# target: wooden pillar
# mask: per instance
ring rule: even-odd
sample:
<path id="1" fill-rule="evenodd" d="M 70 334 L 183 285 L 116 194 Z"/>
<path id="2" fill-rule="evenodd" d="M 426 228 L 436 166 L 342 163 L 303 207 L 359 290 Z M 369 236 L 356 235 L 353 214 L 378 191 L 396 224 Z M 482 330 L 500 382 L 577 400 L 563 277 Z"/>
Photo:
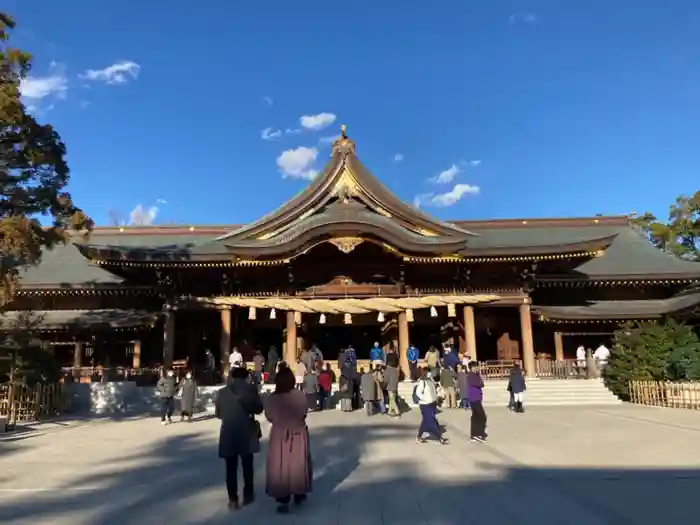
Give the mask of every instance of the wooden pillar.
<path id="1" fill-rule="evenodd" d="M 389 317 L 384 323 L 381 328 L 381 338 L 380 343 L 385 352 L 391 347 L 397 350 L 399 345 L 398 326 L 397 318 Z"/>
<path id="2" fill-rule="evenodd" d="M 141 353 L 142 345 L 141 340 L 133 340 L 132 357 L 132 368 L 137 369 L 141 368 Z"/>
<path id="3" fill-rule="evenodd" d="M 522 304 L 519 308 L 521 325 L 522 352 L 523 364 L 526 374 L 530 377 L 535 377 L 536 373 L 535 364 L 534 346 L 531 315 L 530 304 Z"/>
<path id="4" fill-rule="evenodd" d="M 284 351 L 284 359 L 289 366 L 293 369 L 295 363 L 297 358 L 297 326 L 295 320 L 295 313 L 292 311 L 286 311 L 286 343 Z"/>
<path id="5" fill-rule="evenodd" d="M 221 367 L 224 377 L 227 377 L 229 373 L 229 357 L 232 346 L 232 335 L 231 331 L 232 327 L 232 311 L 228 307 L 220 311 L 221 320 L 220 341 L 220 354 Z"/>
<path id="6" fill-rule="evenodd" d="M 175 335 L 175 312 L 172 307 L 167 306 L 165 311 L 163 345 L 163 357 L 162 364 L 165 369 L 172 368 L 174 357 Z"/>
<path id="7" fill-rule="evenodd" d="M 400 369 L 403 373 L 404 378 L 410 378 L 410 371 L 407 356 L 407 352 L 410 342 L 409 325 L 406 312 L 405 311 L 398 313 L 398 345 Z"/>
<path id="8" fill-rule="evenodd" d="M 475 323 L 474 308 L 466 304 L 463 309 L 463 314 L 464 334 L 466 352 L 472 361 L 478 361 L 476 338 Z"/>
<path id="9" fill-rule="evenodd" d="M 558 331 L 554 333 L 555 347 L 555 361 L 564 361 L 564 355 L 563 336 L 562 332 Z"/>
<path id="10" fill-rule="evenodd" d="M 74 346 L 73 361 L 73 368 L 80 368 L 82 365 L 82 359 L 84 352 L 84 342 L 76 342 Z"/>

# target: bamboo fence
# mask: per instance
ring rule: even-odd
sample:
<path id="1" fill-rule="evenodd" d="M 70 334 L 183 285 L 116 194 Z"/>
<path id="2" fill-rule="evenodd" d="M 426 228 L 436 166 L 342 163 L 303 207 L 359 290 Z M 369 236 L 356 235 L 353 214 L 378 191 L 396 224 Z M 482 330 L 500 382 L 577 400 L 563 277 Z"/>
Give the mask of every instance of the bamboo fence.
<path id="1" fill-rule="evenodd" d="M 30 387 L 18 384 L 4 383 L 0 385 L 0 417 L 6 418 L 10 424 L 21 422 L 28 422 L 37 421 L 57 415 L 65 405 L 65 401 L 62 396 L 62 385 L 59 383 Z"/>
<path id="2" fill-rule="evenodd" d="M 663 407 L 688 409 L 695 410 L 700 410 L 700 382 L 668 382 L 646 381 L 631 381 L 629 385 L 630 398 L 630 402 L 638 404 Z"/>

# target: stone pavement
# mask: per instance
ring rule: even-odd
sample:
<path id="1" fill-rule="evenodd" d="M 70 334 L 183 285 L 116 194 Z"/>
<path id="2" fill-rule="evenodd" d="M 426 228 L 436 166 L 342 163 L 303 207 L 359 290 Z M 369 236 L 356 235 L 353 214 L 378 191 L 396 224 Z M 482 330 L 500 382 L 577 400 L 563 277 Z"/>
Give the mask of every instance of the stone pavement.
<path id="1" fill-rule="evenodd" d="M 607 408 L 533 408 L 524 415 L 509 414 L 505 409 L 489 411 L 490 442 L 484 445 L 468 442 L 468 414 L 458 410 L 439 415 L 452 444 L 415 444 L 416 412 L 407 413 L 400 421 L 332 411 L 309 416 L 315 465 L 315 490 L 307 506 L 290 516 L 276 516 L 273 502 L 264 495 L 264 452 L 257 457 L 258 502 L 234 515 L 226 511 L 222 462 L 216 457 L 217 421 L 210 419 L 161 427 L 157 419 L 103 420 L 46 425 L 32 431 L 0 439 L 0 522 L 4 525 L 29 524 L 74 525 L 167 525 L 244 523 L 248 525 L 302 524 L 307 525 L 423 525 L 482 524 L 671 525 L 692 523 L 700 487 L 700 412 L 626 406 Z"/>

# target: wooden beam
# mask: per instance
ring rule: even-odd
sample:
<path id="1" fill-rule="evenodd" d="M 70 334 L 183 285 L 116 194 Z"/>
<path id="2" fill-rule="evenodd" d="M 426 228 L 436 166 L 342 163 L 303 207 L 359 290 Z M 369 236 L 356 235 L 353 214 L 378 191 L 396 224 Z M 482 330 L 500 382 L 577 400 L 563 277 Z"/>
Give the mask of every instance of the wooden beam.
<path id="1" fill-rule="evenodd" d="M 399 312 L 398 317 L 398 335 L 399 357 L 400 368 L 405 378 L 410 378 L 410 370 L 407 357 L 407 352 L 410 342 L 409 324 L 405 310 L 404 312 Z"/>
<path id="2" fill-rule="evenodd" d="M 519 307 L 521 325 L 522 341 L 522 349 L 523 363 L 526 374 L 530 377 L 535 377 L 536 373 L 535 365 L 534 346 L 530 304 L 524 304 Z"/>
<path id="3" fill-rule="evenodd" d="M 286 311 L 286 343 L 284 351 L 284 359 L 292 371 L 297 358 L 297 327 L 295 319 L 295 312 L 291 311 Z"/>
<path id="4" fill-rule="evenodd" d="M 463 319 L 465 338 L 466 353 L 472 361 L 478 361 L 478 355 L 476 339 L 475 323 L 474 308 L 471 306 L 464 306 L 463 311 Z"/>
<path id="5" fill-rule="evenodd" d="M 563 336 L 562 332 L 554 332 L 555 354 L 555 361 L 564 361 L 564 355 Z"/>

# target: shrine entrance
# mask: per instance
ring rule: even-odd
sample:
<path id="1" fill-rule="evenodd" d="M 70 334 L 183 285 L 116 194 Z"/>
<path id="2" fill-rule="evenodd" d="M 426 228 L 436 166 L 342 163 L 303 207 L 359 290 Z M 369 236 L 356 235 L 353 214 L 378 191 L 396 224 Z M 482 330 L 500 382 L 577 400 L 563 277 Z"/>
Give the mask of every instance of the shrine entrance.
<path id="1" fill-rule="evenodd" d="M 336 325 L 314 324 L 306 326 L 304 332 L 305 346 L 310 348 L 314 343 L 318 346 L 326 360 L 336 360 L 341 349 L 351 345 L 356 351 L 358 359 L 369 359 L 369 351 L 375 342 L 382 342 L 381 325 Z"/>

